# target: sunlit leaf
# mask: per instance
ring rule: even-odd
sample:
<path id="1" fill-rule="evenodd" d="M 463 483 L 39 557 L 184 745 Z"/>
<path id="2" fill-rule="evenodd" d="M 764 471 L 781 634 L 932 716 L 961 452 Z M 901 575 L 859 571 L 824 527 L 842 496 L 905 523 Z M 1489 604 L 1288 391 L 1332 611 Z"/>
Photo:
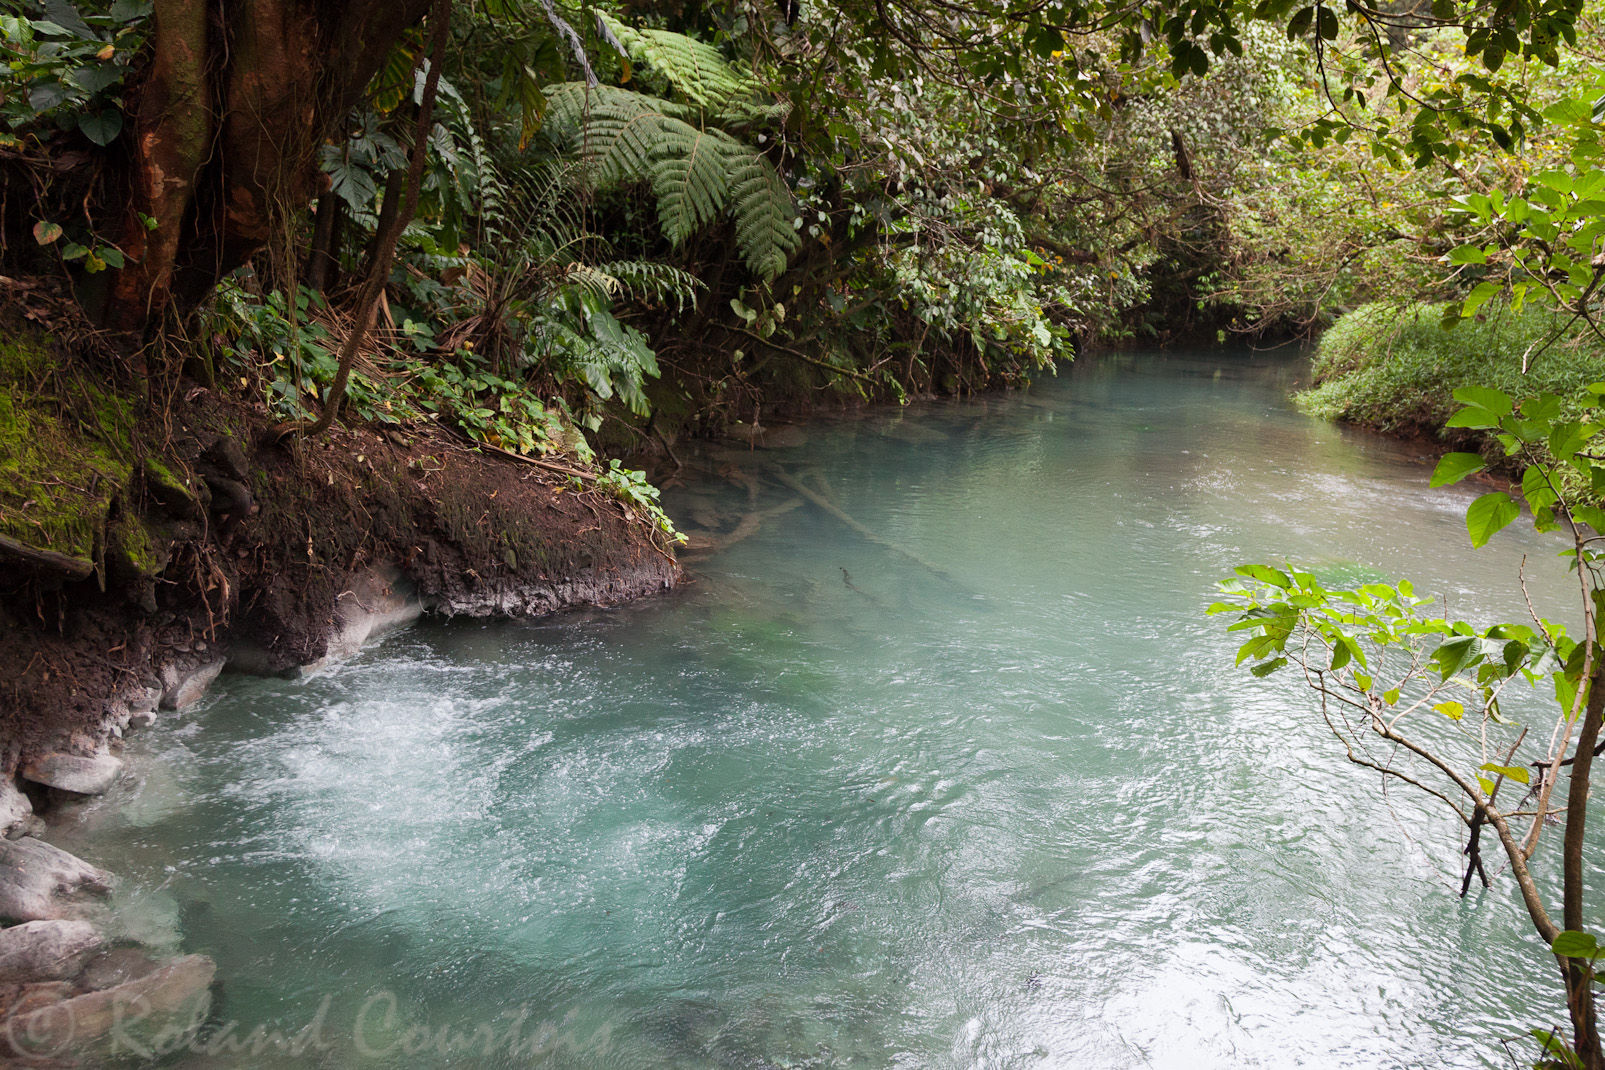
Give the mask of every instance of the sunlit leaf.
<path id="1" fill-rule="evenodd" d="M 1551 949 L 1554 954 L 1564 957 L 1594 958 L 1600 951 L 1595 937 L 1589 933 L 1573 930 L 1567 930 L 1560 933 L 1551 944 Z"/>
<path id="2" fill-rule="evenodd" d="M 1530 773 L 1528 769 L 1516 766 L 1507 766 L 1490 763 L 1480 766 L 1481 771 L 1497 773 L 1523 784 L 1530 784 Z"/>
<path id="3" fill-rule="evenodd" d="M 1454 452 L 1445 455 L 1436 466 L 1430 480 L 1430 486 L 1435 488 L 1456 483 L 1468 476 L 1485 468 L 1486 463 L 1479 453 Z"/>
<path id="4" fill-rule="evenodd" d="M 1491 537 L 1515 520 L 1520 514 L 1520 509 L 1506 492 L 1493 492 L 1479 497 L 1467 510 L 1467 530 L 1473 545 L 1479 548 L 1487 544 Z"/>

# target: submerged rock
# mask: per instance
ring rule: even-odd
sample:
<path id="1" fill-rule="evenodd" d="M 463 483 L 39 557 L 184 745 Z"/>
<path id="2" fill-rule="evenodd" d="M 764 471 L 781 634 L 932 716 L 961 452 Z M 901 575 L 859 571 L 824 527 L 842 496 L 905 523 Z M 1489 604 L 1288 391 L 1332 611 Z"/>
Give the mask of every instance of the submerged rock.
<path id="1" fill-rule="evenodd" d="M 160 704 L 162 708 L 172 710 L 184 709 L 200 699 L 221 672 L 225 662 L 221 658 L 183 671 L 173 664 L 163 668 L 161 675 L 164 688 Z"/>
<path id="2" fill-rule="evenodd" d="M 9 1027 L 0 1033 L 0 1041 L 15 1055 L 31 1060 L 55 1059 L 54 1065 L 75 1065 L 71 1058 L 88 1059 L 114 1055 L 147 1059 L 180 1049 L 189 1033 L 203 1022 L 210 1002 L 210 987 L 216 968 L 211 958 L 192 954 L 172 961 L 142 976 L 110 988 L 71 996 L 71 987 L 59 982 L 18 987 L 13 993 L 0 989 L 0 1002 L 10 998 Z"/>
<path id="3" fill-rule="evenodd" d="M 128 1030 L 130 1038 L 148 1040 L 172 1025 L 203 1021 L 211 983 L 216 971 L 215 963 L 204 955 L 190 955 L 175 960 L 137 979 L 67 1000 L 60 1009 L 70 1015 L 74 1028 L 74 1048 L 87 1051 L 104 1041 L 114 1026 Z"/>
<path id="4" fill-rule="evenodd" d="M 9 983 L 68 980 L 77 975 L 89 957 L 103 945 L 104 937 L 97 927 L 85 921 L 64 920 L 29 921 L 0 931 L 0 983 Z"/>
<path id="5" fill-rule="evenodd" d="M 161 965 L 141 947 L 124 946 L 109 949 L 97 956 L 84 967 L 78 978 L 78 987 L 91 991 L 113 988 L 154 972 Z"/>
<path id="6" fill-rule="evenodd" d="M 6 1023 L 5 1029 L 0 1031 L 0 1052 L 24 1057 L 26 1065 L 40 1059 L 39 1065 L 55 1066 L 59 1064 L 42 1060 L 60 1052 L 62 1046 L 53 1039 L 58 1030 L 54 1026 L 50 1011 L 74 994 L 74 985 L 67 981 L 45 981 L 26 983 L 0 983 L 0 1019 Z M 41 1045 L 37 1038 L 42 1022 L 47 1039 Z M 14 1065 L 8 1061 L 4 1065 Z"/>
<path id="7" fill-rule="evenodd" d="M 60 753 L 47 754 L 23 766 L 22 776 L 32 782 L 80 795 L 103 795 L 116 781 L 123 771 L 123 761 L 103 752 L 89 757 Z"/>
<path id="8" fill-rule="evenodd" d="M 0 842 L 0 918 L 18 922 L 63 919 L 79 912 L 87 899 L 108 895 L 114 882 L 112 875 L 42 841 L 30 837 L 15 841 Z"/>

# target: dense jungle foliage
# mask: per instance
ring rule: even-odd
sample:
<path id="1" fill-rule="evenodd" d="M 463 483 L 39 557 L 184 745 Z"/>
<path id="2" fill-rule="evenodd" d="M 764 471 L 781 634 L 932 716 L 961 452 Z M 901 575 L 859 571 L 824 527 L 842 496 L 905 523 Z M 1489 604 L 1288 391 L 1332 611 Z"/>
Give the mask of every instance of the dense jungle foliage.
<path id="1" fill-rule="evenodd" d="M 1517 305 L 1535 286 L 1588 291 L 1586 258 L 1534 267 L 1554 240 L 1527 237 L 1538 214 L 1588 209 L 1593 186 L 1559 181 L 1593 125 L 1592 15 L 1573 6 L 1349 9 L 1276 4 L 1145 9 L 876 6 L 639 3 L 564 9 L 508 2 L 389 5 L 278 2 L 235 15 L 198 0 L 11 3 L 1 23 L 11 69 L 1 102 L 5 273 L 68 280 L 86 322 L 107 331 L 134 376 L 188 374 L 257 396 L 288 429 L 314 426 L 320 413 L 385 426 L 440 420 L 478 441 L 522 453 L 661 452 L 685 429 L 716 433 L 761 419 L 764 404 L 962 392 L 1022 382 L 1091 343 L 1305 337 L 1360 301 L 1462 300 L 1473 316 L 1512 271 Z"/>

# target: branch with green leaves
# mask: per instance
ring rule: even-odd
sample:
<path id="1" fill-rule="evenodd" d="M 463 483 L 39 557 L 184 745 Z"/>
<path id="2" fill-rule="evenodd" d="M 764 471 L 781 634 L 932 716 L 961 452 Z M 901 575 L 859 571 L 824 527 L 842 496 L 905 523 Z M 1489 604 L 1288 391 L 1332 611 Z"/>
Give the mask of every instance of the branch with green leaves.
<path id="1" fill-rule="evenodd" d="M 1468 829 L 1463 896 L 1475 874 L 1488 883 L 1479 852 L 1479 833 L 1486 826 L 1494 828 L 1533 923 L 1561 967 L 1573 1029 L 1570 1048 L 1550 1034 L 1535 1035 L 1555 1066 L 1605 1067 L 1594 1013 L 1596 938 L 1585 931 L 1584 838 L 1592 760 L 1599 752 L 1605 692 L 1605 653 L 1598 641 L 1598 621 L 1605 604 L 1600 571 L 1605 512 L 1593 503 L 1605 495 L 1605 425 L 1598 420 L 1605 383 L 1595 383 L 1577 398 L 1546 394 L 1518 399 L 1484 386 L 1455 391 L 1463 406 L 1449 426 L 1487 432 L 1521 473 L 1520 485 L 1479 495 L 1467 509 L 1467 533 L 1478 548 L 1528 510 L 1537 531 L 1568 533 L 1583 625 L 1580 635 L 1539 614 L 1528 599 L 1531 621 L 1482 627 L 1430 615 L 1409 581 L 1327 590 L 1313 573 L 1258 564 L 1240 566 L 1209 613 L 1237 615 L 1229 630 L 1245 634 L 1237 664 L 1253 660 L 1256 677 L 1297 664 L 1319 701 L 1322 718 L 1355 763 L 1415 787 L 1452 808 Z M 1547 818 L 1563 814 L 1561 917 L 1557 922 L 1530 869 Z M 1531 732 L 1506 706 L 1512 684 L 1553 691 L 1554 719 L 1550 732 Z M 1434 487 L 1450 485 L 1489 468 L 1491 460 L 1480 453 L 1456 452 L 1442 458 L 1430 479 Z M 1551 806 L 1563 766 L 1571 766 L 1563 806 Z M 1513 807 L 1500 799 L 1507 781 L 1528 787 Z M 1513 818 L 1531 819 L 1521 837 L 1510 826 Z"/>

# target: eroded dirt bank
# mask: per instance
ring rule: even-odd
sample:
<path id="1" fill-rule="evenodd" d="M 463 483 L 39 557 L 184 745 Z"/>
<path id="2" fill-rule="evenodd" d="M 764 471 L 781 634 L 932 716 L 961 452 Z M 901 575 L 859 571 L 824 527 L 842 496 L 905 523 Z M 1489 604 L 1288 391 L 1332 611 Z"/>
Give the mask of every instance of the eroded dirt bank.
<path id="1" fill-rule="evenodd" d="M 446 614 L 524 616 L 581 604 L 609 605 L 664 589 L 674 582 L 676 568 L 648 525 L 620 503 L 557 469 L 472 449 L 445 432 L 336 429 L 318 440 L 285 446 L 262 445 L 266 416 L 187 380 L 160 411 L 111 445 L 114 472 L 62 471 L 67 465 L 12 465 L 4 473 L 4 533 L 27 548 L 0 553 L 0 664 L 8 670 L 0 689 L 7 774 L 51 750 L 92 751 L 126 723 L 126 699 L 142 702 L 157 688 L 163 705 L 182 704 L 179 683 L 225 662 L 252 672 L 289 672 L 325 657 L 375 594 L 400 600 L 382 612 L 406 612 L 399 602 Z M 69 396 L 61 424 L 74 419 Z"/>

